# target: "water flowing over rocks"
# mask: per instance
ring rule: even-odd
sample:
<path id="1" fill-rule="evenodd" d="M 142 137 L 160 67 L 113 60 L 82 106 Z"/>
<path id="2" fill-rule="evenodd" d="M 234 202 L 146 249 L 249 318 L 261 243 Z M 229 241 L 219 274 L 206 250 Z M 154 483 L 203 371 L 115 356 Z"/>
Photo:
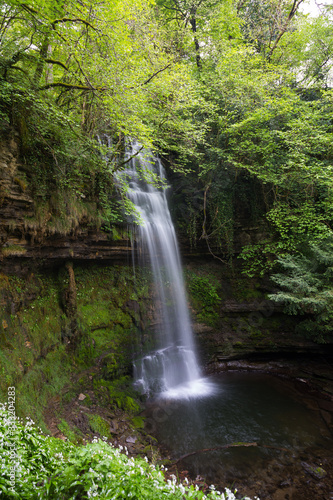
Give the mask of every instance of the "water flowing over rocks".
<path id="1" fill-rule="evenodd" d="M 138 216 L 139 223 L 136 232 L 138 243 L 137 253 L 140 263 L 144 263 L 142 256 L 149 255 L 160 313 L 161 322 L 155 333 L 155 340 L 152 350 L 134 362 L 135 384 L 142 393 L 148 394 L 173 395 L 177 392 L 180 396 L 189 391 L 194 394 L 198 391 L 205 391 L 204 383 L 199 381 L 200 375 L 186 298 L 177 240 L 166 197 L 166 180 L 164 170 L 160 160 L 148 152 L 141 153 L 141 146 L 133 142 L 127 154 L 129 165 L 120 176 L 130 186 L 127 195 L 134 205 Z"/>

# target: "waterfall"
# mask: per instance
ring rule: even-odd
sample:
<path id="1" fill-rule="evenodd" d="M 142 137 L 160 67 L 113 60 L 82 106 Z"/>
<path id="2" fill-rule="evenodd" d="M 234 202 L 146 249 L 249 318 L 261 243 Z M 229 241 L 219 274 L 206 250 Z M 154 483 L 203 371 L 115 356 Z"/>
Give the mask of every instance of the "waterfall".
<path id="1" fill-rule="evenodd" d="M 144 355 L 134 363 L 134 374 L 136 387 L 144 394 L 176 397 L 186 395 L 196 395 L 208 392 L 208 386 L 202 378 L 198 364 L 188 309 L 177 240 L 167 201 L 165 172 L 160 160 L 150 153 L 142 152 L 138 143 L 132 143 L 126 154 L 127 167 L 121 176 L 128 186 L 127 196 L 133 202 L 140 223 L 136 227 L 136 237 L 139 255 L 148 255 L 154 278 L 156 301 L 156 305 L 160 310 L 161 320 L 156 332 L 156 345 L 155 350 Z"/>

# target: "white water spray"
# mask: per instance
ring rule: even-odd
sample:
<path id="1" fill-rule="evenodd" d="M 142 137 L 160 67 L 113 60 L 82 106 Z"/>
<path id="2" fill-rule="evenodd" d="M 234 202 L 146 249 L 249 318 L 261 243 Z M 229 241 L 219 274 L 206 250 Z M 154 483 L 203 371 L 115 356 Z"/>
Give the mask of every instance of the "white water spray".
<path id="1" fill-rule="evenodd" d="M 135 206 L 141 222 L 137 229 L 138 250 L 143 256 L 148 254 L 153 273 L 157 297 L 157 304 L 161 310 L 161 323 L 157 332 L 157 346 L 156 350 L 145 355 L 135 362 L 134 369 L 135 382 L 140 391 L 149 395 L 156 394 L 165 397 L 180 397 L 204 395 L 210 391 L 210 384 L 202 378 L 198 364 L 194 343 L 182 274 L 180 258 L 176 236 L 166 197 L 165 188 L 161 187 L 161 183 L 165 185 L 165 175 L 163 167 L 159 159 L 141 151 L 139 143 L 133 143 L 127 153 L 128 166 L 124 172 L 129 187 L 127 195 Z"/>

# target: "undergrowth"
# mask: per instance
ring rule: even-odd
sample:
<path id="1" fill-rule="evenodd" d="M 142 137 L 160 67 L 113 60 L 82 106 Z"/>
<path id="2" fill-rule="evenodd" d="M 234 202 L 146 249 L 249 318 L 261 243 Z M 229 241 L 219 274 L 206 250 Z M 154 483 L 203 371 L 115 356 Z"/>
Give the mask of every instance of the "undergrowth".
<path id="1" fill-rule="evenodd" d="M 186 280 L 190 295 L 190 297 L 197 312 L 197 319 L 211 326 L 215 326 L 219 316 L 217 310 L 218 305 L 221 299 L 218 293 L 219 284 L 217 279 L 212 274 L 206 275 L 199 275 L 188 269 L 185 274 Z"/>
<path id="2" fill-rule="evenodd" d="M 163 471 L 159 467 L 149 463 L 147 458 L 128 458 L 127 449 L 113 447 L 104 440 L 95 438 L 90 444 L 75 446 L 69 442 L 43 435 L 34 425 L 30 419 L 26 419 L 25 423 L 15 418 L 15 414 L 4 405 L 0 405 L 0 452 L 2 473 L 0 479 L 0 496 L 7 499 L 34 500 L 44 499 L 67 500 L 97 498 L 101 500 L 122 500 L 127 497 L 136 500 L 149 500 L 153 499 L 178 500 L 191 499 L 196 500 L 213 499 L 236 500 L 235 495 L 230 490 L 220 493 L 211 485 L 209 494 L 199 490 L 198 486 L 178 484 L 175 475 L 166 480 Z"/>
<path id="3" fill-rule="evenodd" d="M 87 390 L 87 386 L 73 381 L 78 374 L 98 365 L 101 369 L 98 383 L 93 370 L 96 400 L 99 404 L 132 413 L 137 407 L 128 379 L 131 369 L 132 350 L 135 343 L 135 334 L 142 315 L 139 311 L 139 304 L 149 300 L 149 279 L 143 275 L 134 280 L 132 269 L 125 266 L 87 267 L 75 266 L 77 306 L 77 321 L 80 341 L 73 348 L 65 339 L 72 318 L 66 315 L 65 294 L 68 287 L 68 273 L 65 268 L 46 273 L 30 274 L 26 279 L 0 274 L 0 399 L 4 398 L 9 386 L 15 386 L 19 403 L 17 411 L 21 417 L 30 416 L 45 430 L 44 412 L 52 398 L 60 397 L 60 407 L 67 404 L 80 393 Z"/>

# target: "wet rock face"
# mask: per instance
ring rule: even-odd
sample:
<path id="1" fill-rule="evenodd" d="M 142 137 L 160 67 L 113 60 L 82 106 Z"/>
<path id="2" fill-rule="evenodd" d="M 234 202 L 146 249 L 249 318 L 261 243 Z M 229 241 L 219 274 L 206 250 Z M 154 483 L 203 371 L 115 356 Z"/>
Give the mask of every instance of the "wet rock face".
<path id="1" fill-rule="evenodd" d="M 22 231 L 24 224 L 24 217 L 33 215 L 33 200 L 26 190 L 27 186 L 22 174 L 18 171 L 20 167 L 19 160 L 18 136 L 12 132 L 1 138 L 0 139 L 0 245 L 7 247 L 10 245 L 17 245 L 22 242 L 26 243 Z M 20 227 L 21 231 L 13 230 L 16 226 Z M 14 233 L 9 242 L 9 236 L 12 231 Z"/>
<path id="2" fill-rule="evenodd" d="M 110 234 L 104 233 L 95 228 L 83 217 L 77 223 L 76 227 L 64 234 L 47 226 L 52 214 L 46 213 L 40 214 L 36 217 L 37 206 L 39 201 L 35 199 L 29 187 L 29 167 L 20 155 L 20 142 L 19 135 L 14 131 L 9 129 L 0 135 L 0 256 L 3 270 L 21 274 L 27 262 L 34 259 L 34 265 L 45 265 L 52 263 L 58 263 L 67 259 L 73 259 L 87 261 L 123 261 L 127 259 L 130 245 L 127 237 L 118 238 L 116 242 L 110 238 Z"/>
<path id="3" fill-rule="evenodd" d="M 20 137 L 14 130 L 8 129 L 0 138 L 0 253 L 1 269 L 4 274 L 26 276 L 37 268 L 59 267 L 69 260 L 75 263 L 98 262 L 104 264 L 128 263 L 133 249 L 125 230 L 116 241 L 109 234 L 95 228 L 83 219 L 66 234 L 61 234 L 54 229 L 51 231 L 48 218 L 51 214 L 46 214 L 44 223 L 33 224 L 30 219 L 36 219 L 38 200 L 29 189 L 29 168 L 20 152 Z M 218 291 L 221 300 L 213 306 L 208 304 L 206 308 L 195 310 L 196 306 L 192 304 L 192 315 L 199 344 L 205 354 L 205 362 L 211 366 L 232 359 L 246 359 L 253 354 L 275 357 L 278 353 L 295 355 L 325 351 L 326 347 L 319 346 L 294 335 L 295 326 L 297 319 L 283 315 L 279 307 L 267 299 L 267 293 L 272 293 L 272 284 L 265 280 L 261 282 L 248 280 L 243 276 L 236 261 L 232 273 L 229 267 L 203 252 L 196 255 L 192 250 L 187 253 L 186 245 L 181 245 L 183 257 L 189 270 L 205 277 L 217 279 L 221 285 Z M 244 243 L 248 242 L 245 236 L 245 219 L 244 224 L 234 229 Z M 137 326 L 142 328 L 143 318 L 136 318 Z M 133 317 L 137 315 L 136 306 L 133 302 Z M 253 231 L 260 236 L 258 229 L 253 227 Z"/>

